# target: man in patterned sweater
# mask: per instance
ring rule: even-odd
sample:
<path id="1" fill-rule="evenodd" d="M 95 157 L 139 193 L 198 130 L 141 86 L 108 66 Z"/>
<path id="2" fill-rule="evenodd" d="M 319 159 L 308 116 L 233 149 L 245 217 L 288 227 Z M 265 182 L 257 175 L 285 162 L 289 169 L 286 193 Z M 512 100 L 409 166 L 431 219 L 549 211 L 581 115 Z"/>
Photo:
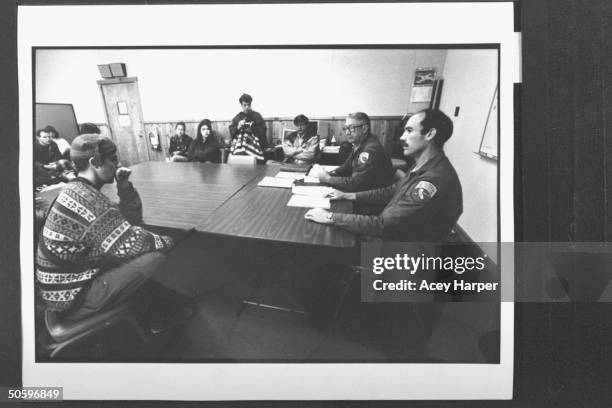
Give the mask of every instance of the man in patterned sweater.
<path id="1" fill-rule="evenodd" d="M 142 221 L 142 203 L 129 178 L 130 170 L 121 166 L 118 160 L 116 146 L 112 141 L 97 134 L 86 134 L 76 137 L 71 146 L 71 157 L 79 176 L 65 186 L 50 208 L 40 236 L 36 258 L 36 276 L 39 292 L 47 307 L 74 318 L 83 318 L 109 305 L 122 301 L 134 293 L 153 273 L 160 265 L 164 257 L 160 253 L 175 245 L 171 237 L 154 234 L 136 225 Z M 115 204 L 99 191 L 102 186 L 116 180 L 119 202 Z"/>

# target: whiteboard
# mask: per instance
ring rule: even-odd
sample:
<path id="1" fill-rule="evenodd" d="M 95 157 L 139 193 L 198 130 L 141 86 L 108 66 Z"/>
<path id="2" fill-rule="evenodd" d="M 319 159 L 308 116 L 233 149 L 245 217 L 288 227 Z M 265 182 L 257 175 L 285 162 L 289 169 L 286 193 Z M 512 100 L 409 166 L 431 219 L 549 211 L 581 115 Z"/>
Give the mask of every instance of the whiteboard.
<path id="1" fill-rule="evenodd" d="M 497 160 L 498 156 L 498 91 L 498 87 L 496 86 L 485 125 L 484 131 L 479 149 L 479 154 L 484 157 L 491 159 Z"/>

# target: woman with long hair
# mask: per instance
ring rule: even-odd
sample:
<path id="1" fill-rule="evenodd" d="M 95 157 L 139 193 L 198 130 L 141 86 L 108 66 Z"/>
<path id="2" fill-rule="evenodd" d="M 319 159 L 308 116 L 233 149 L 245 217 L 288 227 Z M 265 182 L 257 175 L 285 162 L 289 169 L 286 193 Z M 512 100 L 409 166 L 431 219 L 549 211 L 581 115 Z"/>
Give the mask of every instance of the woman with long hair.
<path id="1" fill-rule="evenodd" d="M 198 125 L 197 130 L 197 134 L 190 146 L 188 152 L 188 156 L 189 161 L 221 163 L 221 146 L 216 136 L 212 134 L 212 126 L 211 121 L 207 119 L 203 119 Z"/>

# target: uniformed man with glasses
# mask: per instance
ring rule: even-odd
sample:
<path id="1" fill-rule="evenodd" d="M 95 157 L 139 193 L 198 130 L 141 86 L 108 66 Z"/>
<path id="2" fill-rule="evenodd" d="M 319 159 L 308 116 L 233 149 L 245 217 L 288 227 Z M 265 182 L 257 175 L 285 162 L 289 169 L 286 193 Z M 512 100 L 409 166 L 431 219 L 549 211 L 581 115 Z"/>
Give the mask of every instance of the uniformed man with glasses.
<path id="1" fill-rule="evenodd" d="M 319 181 L 342 191 L 355 192 L 384 187 L 392 184 L 394 172 L 389 154 L 385 150 L 376 136 L 371 133 L 369 116 L 362 112 L 355 112 L 348 115 L 343 129 L 349 142 L 353 145 L 353 150 L 343 165 L 333 171 L 329 172 L 318 166 L 311 170 L 310 175 L 319 179 Z"/>

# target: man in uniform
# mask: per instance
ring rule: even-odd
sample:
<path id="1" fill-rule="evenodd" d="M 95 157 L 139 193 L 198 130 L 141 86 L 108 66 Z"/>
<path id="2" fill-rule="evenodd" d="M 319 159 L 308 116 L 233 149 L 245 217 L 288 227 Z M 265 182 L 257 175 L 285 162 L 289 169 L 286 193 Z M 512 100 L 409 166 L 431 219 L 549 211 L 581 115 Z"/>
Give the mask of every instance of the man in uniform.
<path id="1" fill-rule="evenodd" d="M 386 241 L 409 242 L 440 242 L 445 240 L 462 212 L 462 194 L 460 182 L 453 166 L 443 152 L 443 144 L 452 136 L 453 124 L 448 116 L 436 109 L 426 109 L 412 116 L 406 124 L 401 139 L 404 155 L 415 159 L 415 164 L 404 178 L 391 186 L 357 193 L 347 193 L 335 191 L 330 194 L 332 200 L 351 200 L 360 205 L 386 205 L 379 215 L 338 214 L 319 208 L 309 210 L 304 218 L 319 223 L 330 224 L 358 234 L 381 238 Z"/>
<path id="2" fill-rule="evenodd" d="M 370 118 L 364 112 L 355 112 L 348 115 L 343 129 L 347 135 L 347 139 L 353 146 L 353 150 L 343 165 L 329 173 L 320 167 L 312 168 L 310 175 L 319 179 L 323 183 L 343 191 L 355 192 L 369 190 L 387 186 L 392 183 L 394 172 L 390 157 L 380 143 L 377 137 L 370 132 Z"/>

